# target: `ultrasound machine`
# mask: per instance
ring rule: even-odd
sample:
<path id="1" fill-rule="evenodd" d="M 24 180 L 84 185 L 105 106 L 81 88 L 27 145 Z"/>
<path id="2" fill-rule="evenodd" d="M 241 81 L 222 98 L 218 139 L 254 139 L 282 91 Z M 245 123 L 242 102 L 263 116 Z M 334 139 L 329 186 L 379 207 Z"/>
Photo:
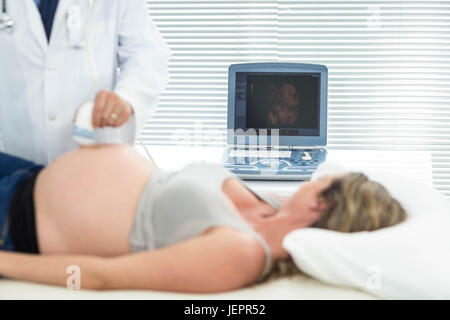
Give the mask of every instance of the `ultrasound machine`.
<path id="1" fill-rule="evenodd" d="M 327 97 L 328 71 L 325 65 L 292 63 L 250 63 L 248 64 L 234 64 L 229 67 L 227 137 L 227 147 L 223 155 L 223 165 L 229 170 L 245 180 L 309 180 L 319 164 L 326 160 L 327 124 Z"/>

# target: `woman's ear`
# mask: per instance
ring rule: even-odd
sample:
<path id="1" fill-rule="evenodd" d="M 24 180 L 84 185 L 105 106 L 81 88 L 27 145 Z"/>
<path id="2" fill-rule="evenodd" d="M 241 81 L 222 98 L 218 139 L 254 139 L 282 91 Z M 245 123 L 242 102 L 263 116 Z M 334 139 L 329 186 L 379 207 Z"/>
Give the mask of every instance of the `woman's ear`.
<path id="1" fill-rule="evenodd" d="M 311 210 L 318 212 L 322 212 L 326 210 L 328 208 L 328 204 L 326 200 L 322 197 L 317 197 L 313 202 L 311 206 L 310 205 Z"/>

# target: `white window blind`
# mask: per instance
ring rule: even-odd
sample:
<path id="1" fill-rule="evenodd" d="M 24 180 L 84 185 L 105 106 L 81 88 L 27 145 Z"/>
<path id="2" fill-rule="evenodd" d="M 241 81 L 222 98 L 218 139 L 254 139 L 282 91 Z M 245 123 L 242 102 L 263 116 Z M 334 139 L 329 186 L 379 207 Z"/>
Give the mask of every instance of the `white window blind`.
<path id="1" fill-rule="evenodd" d="M 149 13 L 171 48 L 172 56 L 169 66 L 170 82 L 160 99 L 157 112 L 144 129 L 142 139 L 149 144 L 168 145 L 172 144 L 193 145 L 226 145 L 227 75 L 228 66 L 233 63 L 272 61 L 314 63 L 326 64 L 329 70 L 328 124 L 328 149 L 375 150 L 421 150 L 431 152 L 433 164 L 433 182 L 435 187 L 450 198 L 450 1 L 395 1 L 320 0 L 312 1 L 276 0 L 205 1 L 177 0 L 153 0 L 149 3 Z"/>

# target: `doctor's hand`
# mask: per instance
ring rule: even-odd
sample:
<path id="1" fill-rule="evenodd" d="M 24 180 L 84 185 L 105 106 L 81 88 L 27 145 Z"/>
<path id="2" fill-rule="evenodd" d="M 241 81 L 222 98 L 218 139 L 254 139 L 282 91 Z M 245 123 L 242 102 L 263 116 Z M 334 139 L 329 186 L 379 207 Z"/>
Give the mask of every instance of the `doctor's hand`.
<path id="1" fill-rule="evenodd" d="M 107 90 L 101 90 L 97 95 L 95 99 L 94 105 L 93 118 L 93 124 L 94 128 L 100 128 L 109 126 L 112 127 L 119 127 L 126 123 L 134 112 L 132 106 L 115 93 Z"/>

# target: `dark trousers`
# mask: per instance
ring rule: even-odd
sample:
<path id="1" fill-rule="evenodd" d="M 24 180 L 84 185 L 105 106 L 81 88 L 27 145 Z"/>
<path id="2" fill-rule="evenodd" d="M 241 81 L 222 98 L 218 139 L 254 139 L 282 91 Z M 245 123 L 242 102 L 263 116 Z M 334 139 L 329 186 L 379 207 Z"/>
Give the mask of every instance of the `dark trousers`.
<path id="1" fill-rule="evenodd" d="M 43 167 L 32 162 L 13 156 L 4 153 L 0 153 L 0 250 L 14 251 L 14 247 L 9 232 L 9 212 L 10 204 L 17 186 L 25 179 L 31 175 L 32 173 L 42 169 Z"/>

